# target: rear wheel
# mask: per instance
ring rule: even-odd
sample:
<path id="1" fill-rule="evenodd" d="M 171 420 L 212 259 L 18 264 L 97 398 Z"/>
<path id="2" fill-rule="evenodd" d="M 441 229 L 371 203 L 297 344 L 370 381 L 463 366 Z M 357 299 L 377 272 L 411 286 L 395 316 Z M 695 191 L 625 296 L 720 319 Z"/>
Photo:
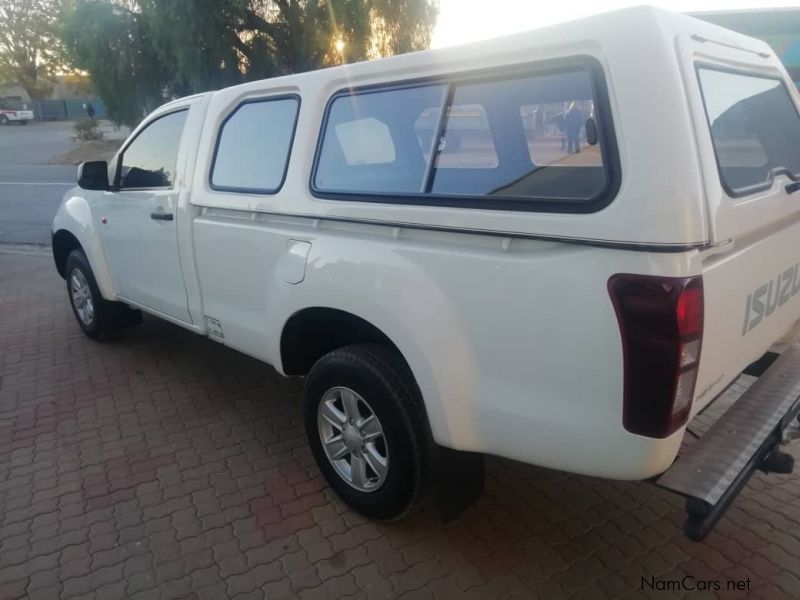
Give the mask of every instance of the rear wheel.
<path id="1" fill-rule="evenodd" d="M 124 304 L 105 300 L 101 295 L 91 268 L 83 251 L 78 249 L 72 251 L 67 259 L 65 269 L 67 290 L 71 307 L 78 323 L 85 334 L 92 339 L 99 340 L 106 339 L 122 328 L 141 322 L 141 314 Z"/>
<path id="2" fill-rule="evenodd" d="M 421 492 L 427 468 L 425 457 L 426 436 L 420 395 L 414 379 L 404 361 L 396 352 L 375 344 L 358 344 L 335 350 L 324 356 L 314 366 L 306 379 L 304 412 L 306 431 L 312 451 L 325 478 L 341 498 L 355 510 L 371 518 L 390 520 L 400 518 L 413 508 Z"/>
<path id="3" fill-rule="evenodd" d="M 5 115 L 0 114 L 0 125 L 8 125 L 9 121 L 8 117 Z"/>

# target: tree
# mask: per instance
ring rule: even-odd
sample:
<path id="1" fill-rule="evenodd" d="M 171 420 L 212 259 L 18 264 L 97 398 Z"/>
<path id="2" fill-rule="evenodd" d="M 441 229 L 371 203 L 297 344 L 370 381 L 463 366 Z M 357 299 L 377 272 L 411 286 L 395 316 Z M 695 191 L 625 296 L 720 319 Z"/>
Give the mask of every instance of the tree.
<path id="1" fill-rule="evenodd" d="M 65 15 L 64 42 L 76 66 L 88 71 L 113 119 L 133 122 L 133 103 L 148 109 L 156 98 L 179 96 L 277 75 L 299 72 L 342 63 L 427 48 L 438 12 L 438 0 L 76 0 L 76 5 Z M 109 64 L 108 56 L 114 56 L 115 65 Z"/>
<path id="2" fill-rule="evenodd" d="M 244 20 L 238 31 L 256 39 L 262 38 L 275 54 L 278 64 L 286 72 L 298 72 L 332 65 L 424 49 L 429 46 L 438 11 L 438 0 L 251 0 L 248 4 Z"/>
<path id="3" fill-rule="evenodd" d="M 438 5 L 422 0 L 374 0 L 372 9 L 373 41 L 375 45 L 374 56 L 383 56 L 411 52 L 429 47 L 433 28 L 438 14 Z"/>
<path id="4" fill-rule="evenodd" d="M 181 95 L 223 87 L 245 81 L 249 70 L 241 67 L 242 50 L 249 49 L 249 45 L 240 38 L 237 26 L 244 18 L 247 7 L 247 1 L 235 0 L 139 0 L 140 19 L 146 23 L 153 49 L 163 64 L 168 65 L 170 71 L 169 92 L 173 95 Z"/>
<path id="5" fill-rule="evenodd" d="M 147 21 L 134 10 L 136 6 L 97 0 L 79 2 L 64 15 L 61 33 L 65 48 L 74 66 L 89 73 L 97 92 L 106 105 L 108 115 L 116 122 L 134 126 L 148 112 L 163 102 L 164 92 L 169 83 L 171 74 L 160 59 L 152 41 Z"/>
<path id="6" fill-rule="evenodd" d="M 1 0 L 0 5 L 0 80 L 4 83 L 17 83 L 23 87 L 32 99 L 41 99 L 52 90 L 52 83 L 49 78 L 63 68 L 63 57 L 57 32 L 58 0 Z"/>

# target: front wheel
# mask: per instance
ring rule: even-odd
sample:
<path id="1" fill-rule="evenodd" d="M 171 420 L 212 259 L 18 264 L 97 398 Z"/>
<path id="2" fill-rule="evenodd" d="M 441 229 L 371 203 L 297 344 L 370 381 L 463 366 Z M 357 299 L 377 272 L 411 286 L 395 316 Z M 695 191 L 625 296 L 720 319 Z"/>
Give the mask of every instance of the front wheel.
<path id="1" fill-rule="evenodd" d="M 0 113 L 0 125 L 7 125 L 9 124 L 9 120 L 7 116 L 5 115 L 1 115 Z"/>
<path id="2" fill-rule="evenodd" d="M 335 350 L 324 356 L 314 365 L 306 380 L 304 412 L 306 431 L 312 451 L 325 478 L 341 498 L 355 510 L 371 518 L 389 520 L 400 518 L 413 508 L 422 491 L 426 472 L 426 434 L 420 394 L 409 368 L 396 352 L 375 344 L 358 344 Z"/>
<path id="3" fill-rule="evenodd" d="M 141 314 L 121 303 L 108 301 L 103 298 L 100 292 L 88 261 L 83 251 L 78 249 L 71 252 L 66 261 L 66 283 L 70 304 L 77 321 L 83 332 L 90 338 L 96 340 L 106 339 L 123 327 L 135 324 L 141 321 Z"/>

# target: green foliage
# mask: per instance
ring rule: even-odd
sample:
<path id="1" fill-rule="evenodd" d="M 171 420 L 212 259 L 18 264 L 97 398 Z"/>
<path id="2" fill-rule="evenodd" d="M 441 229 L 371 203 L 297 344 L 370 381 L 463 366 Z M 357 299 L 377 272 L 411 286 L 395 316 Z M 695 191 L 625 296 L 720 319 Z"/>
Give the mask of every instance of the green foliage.
<path id="1" fill-rule="evenodd" d="M 387 55 L 411 52 L 429 47 L 433 28 L 438 14 L 438 5 L 424 0 L 373 0 L 371 11 L 373 22 L 373 37 L 378 55 Z"/>
<path id="2" fill-rule="evenodd" d="M 0 83 L 19 83 L 34 100 L 45 97 L 52 89 L 52 84 L 49 78 L 63 67 L 63 57 L 56 29 L 59 0 L 1 0 L 0 5 Z"/>
<path id="3" fill-rule="evenodd" d="M 139 17 L 147 29 L 149 40 L 158 58 L 169 70 L 169 92 L 174 95 L 181 95 L 223 87 L 244 81 L 245 74 L 239 67 L 240 61 L 237 46 L 245 46 L 238 37 L 236 26 L 244 17 L 247 2 L 207 0 L 138 0 L 141 11 Z"/>
<path id="4" fill-rule="evenodd" d="M 142 15 L 123 5 L 102 0 L 81 0 L 64 15 L 61 35 L 66 49 L 75 67 L 89 72 L 96 90 L 105 103 L 109 116 L 118 123 L 134 125 L 148 112 L 163 102 L 164 92 L 170 80 L 171 73 L 166 69 L 152 43 L 150 28 Z"/>
<path id="5" fill-rule="evenodd" d="M 438 0 L 71 0 L 75 3 L 65 14 L 62 37 L 75 66 L 88 71 L 113 120 L 132 125 L 164 99 L 254 80 L 428 47 L 438 11 Z"/>
<path id="6" fill-rule="evenodd" d="M 102 131 L 99 129 L 97 121 L 93 118 L 83 118 L 74 123 L 73 127 L 75 134 L 75 138 L 80 141 L 99 140 L 103 139 L 104 135 Z"/>

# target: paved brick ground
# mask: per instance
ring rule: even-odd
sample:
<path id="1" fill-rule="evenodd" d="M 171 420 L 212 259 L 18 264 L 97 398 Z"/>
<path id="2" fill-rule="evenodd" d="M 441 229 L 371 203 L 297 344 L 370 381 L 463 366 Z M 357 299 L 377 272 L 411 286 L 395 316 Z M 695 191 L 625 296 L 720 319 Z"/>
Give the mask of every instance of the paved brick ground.
<path id="1" fill-rule="evenodd" d="M 0 254 L 0 598 L 345 598 L 597 598 L 641 595 L 641 577 L 671 579 L 689 575 L 703 579 L 751 578 L 751 597 L 800 598 L 800 477 L 756 477 L 705 545 L 692 544 L 680 536 L 681 502 L 647 484 L 614 483 L 556 473 L 501 460 L 489 459 L 487 493 L 455 523 L 445 526 L 427 511 L 399 523 L 380 526 L 351 513 L 325 488 L 304 440 L 299 409 L 301 382 L 280 379 L 271 368 L 170 325 L 152 319 L 114 343 L 99 345 L 84 338 L 70 316 L 63 286 L 48 256 Z M 680 595 L 661 591 L 659 598 Z"/>

